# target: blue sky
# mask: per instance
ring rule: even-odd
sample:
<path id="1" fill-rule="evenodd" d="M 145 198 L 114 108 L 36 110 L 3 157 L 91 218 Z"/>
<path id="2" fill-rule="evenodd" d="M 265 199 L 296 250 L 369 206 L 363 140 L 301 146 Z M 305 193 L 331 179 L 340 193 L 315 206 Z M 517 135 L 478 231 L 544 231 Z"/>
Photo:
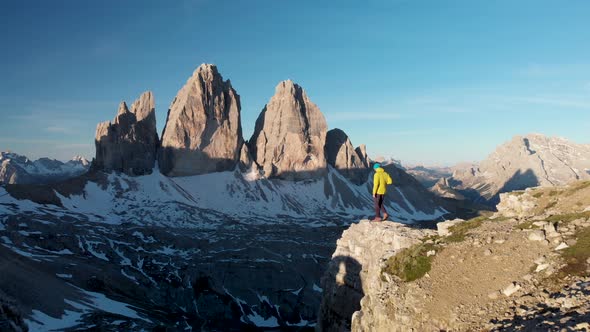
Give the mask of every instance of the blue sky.
<path id="1" fill-rule="evenodd" d="M 562 1 L 339 1 L 337 6 L 328 1 L 199 1 L 44 1 L 0 2 L 0 150 L 11 150 L 35 158 L 47 156 L 64 160 L 76 154 L 93 157 L 95 124 L 114 118 L 119 101 L 133 102 L 144 90 L 154 91 L 159 131 L 163 128 L 168 106 L 194 69 L 201 63 L 215 63 L 241 96 L 244 136 L 250 138 L 255 120 L 279 81 L 290 78 L 301 85 L 323 112 L 330 128 L 340 128 L 348 133 L 354 145 L 367 144 L 370 156 L 390 156 L 408 163 L 446 164 L 484 159 L 497 145 L 516 135 L 533 132 L 565 137 L 579 143 L 590 143 L 590 2 L 582 0 Z"/>

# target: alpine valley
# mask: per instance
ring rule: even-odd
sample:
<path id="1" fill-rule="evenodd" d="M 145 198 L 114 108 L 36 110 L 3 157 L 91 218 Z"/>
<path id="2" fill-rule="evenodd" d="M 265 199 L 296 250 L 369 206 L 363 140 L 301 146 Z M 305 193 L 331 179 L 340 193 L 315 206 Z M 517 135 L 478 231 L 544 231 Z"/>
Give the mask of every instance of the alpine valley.
<path id="1" fill-rule="evenodd" d="M 131 106 L 122 101 L 113 120 L 98 124 L 96 132 L 96 155 L 87 173 L 84 161 L 67 163 L 74 171 L 56 181 L 27 180 L 31 176 L 55 170 L 42 160 L 34 163 L 13 154 L 2 154 L 4 183 L 0 190 L 0 288 L 1 308 L 0 329 L 40 331 L 85 329 L 139 331 L 165 327 L 171 330 L 307 329 L 316 326 L 323 291 L 319 283 L 344 228 L 370 215 L 372 210 L 370 160 L 363 145 L 355 147 L 342 129 L 329 129 L 323 115 L 301 86 L 289 80 L 280 82 L 258 118 L 253 136 L 247 140 L 242 137 L 240 97 L 229 81 L 224 80 L 214 65 L 204 64 L 197 68 L 171 103 L 163 133 L 157 134 L 154 95 L 146 91 Z M 470 212 L 461 202 L 437 197 L 401 168 L 392 164 L 384 166 L 394 180 L 394 188 L 388 192 L 387 207 L 393 220 L 420 226 Z"/>

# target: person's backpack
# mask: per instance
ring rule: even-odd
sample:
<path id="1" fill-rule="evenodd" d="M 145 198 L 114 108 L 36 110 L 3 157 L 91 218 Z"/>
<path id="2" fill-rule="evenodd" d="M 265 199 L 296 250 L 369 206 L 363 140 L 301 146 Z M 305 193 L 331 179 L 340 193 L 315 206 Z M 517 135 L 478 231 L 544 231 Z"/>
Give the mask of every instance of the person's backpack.
<path id="1" fill-rule="evenodd" d="M 387 185 L 391 185 L 393 182 L 391 176 L 387 173 L 386 172 L 387 177 L 386 175 L 386 183 Z"/>

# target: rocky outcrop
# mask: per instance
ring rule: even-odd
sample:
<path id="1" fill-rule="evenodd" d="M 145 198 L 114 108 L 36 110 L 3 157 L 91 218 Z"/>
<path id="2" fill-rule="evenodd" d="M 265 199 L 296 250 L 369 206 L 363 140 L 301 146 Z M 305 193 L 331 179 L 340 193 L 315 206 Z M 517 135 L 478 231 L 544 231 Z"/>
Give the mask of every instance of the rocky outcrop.
<path id="1" fill-rule="evenodd" d="M 31 161 L 27 157 L 10 152 L 0 152 L 0 185 L 5 184 L 45 184 L 58 182 L 81 175 L 87 172 L 89 168 L 89 162 L 85 158 L 77 156 L 65 163 L 60 161 L 47 158 L 41 158 L 35 161 Z"/>
<path id="2" fill-rule="evenodd" d="M 293 180 L 300 180 L 317 178 L 326 173 L 326 161 L 324 149 L 326 139 L 327 125 L 324 117 L 317 106 L 309 99 L 303 88 L 289 80 L 280 82 L 276 87 L 275 94 L 264 108 L 256 122 L 254 133 L 248 143 L 254 160 L 262 169 L 265 177 Z"/>
<path id="3" fill-rule="evenodd" d="M 359 185 L 367 181 L 367 177 L 369 172 L 366 162 L 366 151 L 359 149 L 364 155 L 360 155 L 354 148 L 348 136 L 341 129 L 333 129 L 327 132 L 326 138 L 325 151 L 327 162 L 352 182 Z"/>
<path id="4" fill-rule="evenodd" d="M 155 163 L 158 144 L 154 100 L 152 93 L 148 91 L 144 93 L 132 105 L 130 110 L 124 101 L 119 106 L 118 112 L 113 122 L 101 122 L 97 127 L 95 140 L 96 150 L 96 155 L 93 166 L 94 168 L 106 171 L 120 171 L 132 175 L 141 175 L 151 173 Z"/>
<path id="5" fill-rule="evenodd" d="M 457 200 L 465 200 L 465 197 L 456 190 L 452 188 L 452 187 L 449 183 L 449 178 L 442 178 L 432 186 L 429 190 L 435 194 L 440 197 L 449 198 Z"/>
<path id="6" fill-rule="evenodd" d="M 384 259 L 393 255 L 401 250 L 419 242 L 424 236 L 433 235 L 434 231 L 413 229 L 402 224 L 389 222 L 375 223 L 364 220 L 359 223 L 351 225 L 348 230 L 344 231 L 337 243 L 337 247 L 334 253 L 322 280 L 322 287 L 324 291 L 318 322 L 319 331 L 345 331 L 351 329 L 351 318 L 361 313 L 354 313 L 361 309 L 361 298 L 363 303 L 363 308 L 369 308 L 377 299 L 372 298 L 373 294 L 377 294 L 376 288 L 380 288 L 381 265 Z M 384 308 L 373 307 L 372 310 L 379 310 Z"/>
<path id="7" fill-rule="evenodd" d="M 357 154 L 361 159 L 362 162 L 365 167 L 369 167 L 369 160 L 366 149 L 366 145 L 365 144 L 361 144 L 363 145 L 358 146 L 355 150 Z"/>
<path id="8" fill-rule="evenodd" d="M 590 316 L 590 293 L 582 290 L 588 286 L 590 263 L 585 245 L 590 237 L 590 214 L 585 210 L 590 201 L 590 182 L 585 181 L 558 188 L 531 188 L 526 191 L 502 194 L 502 204 L 497 213 L 468 220 L 458 219 L 437 223 L 438 232 L 413 230 L 401 225 L 391 226 L 386 223 L 369 223 L 353 225 L 343 233 L 323 280 L 324 294 L 319 320 L 320 330 L 335 331 L 398 331 L 551 330 L 556 326 L 570 330 L 583 330 L 590 327 L 586 322 Z M 409 238 L 407 244 L 396 244 L 395 236 L 400 236 L 405 231 Z M 411 246 L 407 252 L 398 249 Z M 351 317 L 349 327 L 346 317 Z"/>
<path id="9" fill-rule="evenodd" d="M 516 136 L 510 141 L 500 146 L 483 161 L 477 165 L 456 169 L 448 182 L 452 188 L 473 201 L 494 206 L 499 202 L 499 194 L 505 192 L 524 189 L 537 186 L 561 186 L 573 181 L 590 179 L 590 144 L 577 144 L 559 137 L 549 137 L 538 134 L 530 134 L 525 136 Z"/>
<path id="10" fill-rule="evenodd" d="M 159 154 L 159 165 L 162 173 L 171 176 L 185 176 L 232 170 L 235 168 L 240 159 L 243 142 L 240 114 L 240 97 L 233 88 L 229 80 L 224 81 L 216 66 L 209 64 L 204 64 L 195 70 L 193 74 L 179 92 L 170 107 L 164 131 L 162 135 L 161 150 Z"/>
<path id="11" fill-rule="evenodd" d="M 416 165 L 418 166 L 405 166 L 406 172 L 408 173 L 418 180 L 424 187 L 429 188 L 434 186 L 441 180 L 451 176 L 453 171 L 450 167 L 428 166 Z"/>

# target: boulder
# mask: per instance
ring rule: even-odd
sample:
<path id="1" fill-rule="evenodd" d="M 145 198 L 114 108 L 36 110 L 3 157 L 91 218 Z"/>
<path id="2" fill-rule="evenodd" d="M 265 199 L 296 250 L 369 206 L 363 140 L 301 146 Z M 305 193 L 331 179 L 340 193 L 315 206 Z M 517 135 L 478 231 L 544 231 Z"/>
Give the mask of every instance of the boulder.
<path id="1" fill-rule="evenodd" d="M 96 155 L 93 166 L 96 169 L 107 171 L 120 171 L 132 175 L 139 175 L 151 173 L 155 163 L 158 144 L 154 100 L 152 93 L 148 91 L 142 94 L 132 105 L 130 110 L 125 102 L 121 102 L 116 116 L 113 122 L 108 121 L 98 124 L 95 137 Z"/>
<path id="2" fill-rule="evenodd" d="M 280 82 L 276 87 L 275 93 L 257 119 L 253 135 L 248 143 L 254 161 L 261 167 L 266 178 L 278 178 L 290 180 L 301 180 L 318 178 L 325 174 L 327 165 L 324 150 L 326 138 L 327 125 L 324 117 L 317 106 L 309 99 L 303 88 L 289 80 Z"/>
<path id="3" fill-rule="evenodd" d="M 358 154 L 358 153 L 354 148 L 348 136 L 341 129 L 333 129 L 327 132 L 325 150 L 326 157 L 328 164 L 335 168 L 344 176 L 352 182 L 359 185 L 367 181 L 369 170 L 366 165 L 364 157 Z"/>
<path id="4" fill-rule="evenodd" d="M 452 234 L 449 230 L 449 228 L 459 223 L 461 223 L 465 221 L 465 220 L 457 218 L 458 219 L 449 220 L 442 222 L 437 223 L 437 231 L 439 236 L 447 236 Z"/>
<path id="5" fill-rule="evenodd" d="M 186 176 L 233 170 L 239 162 L 243 143 L 242 130 L 240 116 L 240 97 L 232 87 L 229 80 L 224 81 L 215 65 L 203 64 L 197 69 L 177 94 L 169 109 L 166 124 L 163 132 L 160 152 L 158 157 L 160 169 L 163 174 L 170 176 Z"/>

